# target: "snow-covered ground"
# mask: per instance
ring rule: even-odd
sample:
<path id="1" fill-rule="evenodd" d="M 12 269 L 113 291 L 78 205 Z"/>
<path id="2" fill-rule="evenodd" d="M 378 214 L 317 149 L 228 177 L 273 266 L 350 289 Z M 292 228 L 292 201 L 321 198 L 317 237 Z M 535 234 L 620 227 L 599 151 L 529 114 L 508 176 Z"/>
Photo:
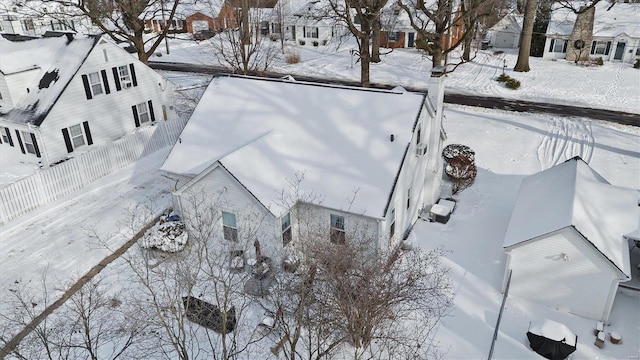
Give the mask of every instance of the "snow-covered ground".
<path id="1" fill-rule="evenodd" d="M 502 240 L 522 177 L 554 165 L 578 154 L 613 185 L 640 189 L 640 128 L 614 125 L 585 119 L 508 112 L 447 105 L 445 112 L 445 126 L 449 143 L 463 143 L 475 150 L 478 176 L 474 185 L 462 192 L 455 212 L 448 224 L 420 223 L 416 228 L 416 243 L 427 248 L 443 245 L 449 252 L 444 260 L 450 268 L 456 291 L 454 312 L 442 322 L 436 337 L 449 360 L 487 358 L 500 305 L 505 256 L 502 247 Z M 17 281 L 22 284 L 29 283 L 38 290 L 43 272 L 47 272 L 51 303 L 63 290 L 109 253 L 89 235 L 89 230 L 94 230 L 108 240 L 110 249 L 118 247 L 131 235 L 126 224 L 132 207 L 143 203 L 157 213 L 170 206 L 169 185 L 157 170 L 168 152 L 162 150 L 96 182 L 79 193 L 0 227 L 0 305 L 0 312 L 8 314 L 7 300 Z M 451 91 L 543 101 L 568 103 L 640 112 L 639 72 L 625 64 L 607 64 L 602 67 L 584 68 L 562 61 L 554 62 L 531 58 L 532 72 L 525 74 L 510 74 L 524 82 L 520 91 L 503 89 L 491 79 L 502 70 L 502 55 L 510 68 L 516 60 L 513 54 L 496 55 L 484 54 L 485 62 L 465 65 L 449 76 L 446 87 Z M 619 345 L 607 344 L 603 350 L 593 346 L 593 321 L 563 313 L 514 297 L 508 299 L 494 354 L 495 359 L 536 358 L 536 354 L 529 349 L 525 334 L 530 320 L 549 318 L 565 323 L 578 335 L 578 349 L 572 359 L 638 359 L 640 355 L 640 293 L 621 290 L 617 295 L 608 330 L 621 333 L 624 341 Z M 372 81 L 424 87 L 430 64 L 411 50 L 395 50 L 372 68 Z M 351 70 L 348 50 L 343 49 L 336 55 L 322 53 L 323 48 L 307 47 L 299 50 L 303 61 L 296 65 L 278 65 L 278 71 L 332 77 L 346 76 L 357 81 L 359 71 L 356 64 Z M 215 61 L 205 43 L 171 41 L 171 54 L 152 60 L 211 63 Z M 190 74 L 166 73 L 166 77 L 182 86 L 201 83 L 207 78 Z M 105 278 L 123 271 L 121 266 L 109 265 Z M 3 172 L 13 172 L 0 164 Z"/>
<path id="2" fill-rule="evenodd" d="M 517 49 L 490 49 L 477 52 L 474 60 L 460 66 L 448 76 L 446 87 L 447 92 L 501 97 L 548 103 L 568 104 L 587 107 L 611 109 L 636 113 L 640 113 L 640 70 L 633 68 L 631 64 L 607 62 L 602 66 L 583 66 L 562 60 L 553 61 L 530 57 L 531 72 L 517 73 L 512 71 L 517 59 Z M 302 46 L 290 41 L 286 52 L 300 54 L 300 63 L 288 65 L 281 57 L 273 63 L 272 69 L 282 73 L 297 74 L 359 81 L 360 69 L 350 51 L 354 46 L 353 42 L 346 41 L 337 48 L 331 45 L 314 47 L 309 45 Z M 371 82 L 424 88 L 429 77 L 432 62 L 420 52 L 414 49 L 382 49 L 381 63 L 371 64 Z M 192 40 L 171 39 L 169 43 L 170 52 L 168 56 L 164 47 L 158 49 L 162 56 L 153 56 L 149 61 L 194 63 L 219 65 L 208 41 L 196 42 Z M 521 82 L 520 90 L 511 90 L 494 80 L 504 69 L 507 74 Z M 449 62 L 458 62 L 457 54 L 453 54 Z"/>

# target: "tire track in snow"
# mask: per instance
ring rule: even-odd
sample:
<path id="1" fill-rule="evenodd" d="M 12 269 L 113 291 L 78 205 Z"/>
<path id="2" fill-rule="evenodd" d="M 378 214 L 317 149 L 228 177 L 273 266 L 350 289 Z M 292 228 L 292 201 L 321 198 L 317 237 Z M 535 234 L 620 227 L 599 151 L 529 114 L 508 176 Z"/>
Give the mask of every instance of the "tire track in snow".
<path id="1" fill-rule="evenodd" d="M 547 132 L 541 142 L 537 149 L 537 156 L 541 165 L 541 169 L 544 170 L 573 157 L 580 156 L 585 162 L 589 163 L 593 155 L 594 145 L 595 140 L 593 134 L 591 122 L 582 120 L 565 118 L 550 118 L 547 122 Z"/>

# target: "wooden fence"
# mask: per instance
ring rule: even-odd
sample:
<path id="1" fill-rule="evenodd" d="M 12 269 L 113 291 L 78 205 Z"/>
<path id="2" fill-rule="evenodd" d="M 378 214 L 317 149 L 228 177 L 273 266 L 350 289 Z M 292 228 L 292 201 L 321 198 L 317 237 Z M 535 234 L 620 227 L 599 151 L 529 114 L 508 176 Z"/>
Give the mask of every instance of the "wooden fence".
<path id="1" fill-rule="evenodd" d="M 186 123 L 186 119 L 175 120 L 158 122 L 155 126 L 146 127 L 128 136 L 49 168 L 41 170 L 28 177 L 6 186 L 0 189 L 0 225 L 18 217 L 22 216 L 81 189 L 99 179 L 142 158 L 163 148 L 174 144 Z"/>

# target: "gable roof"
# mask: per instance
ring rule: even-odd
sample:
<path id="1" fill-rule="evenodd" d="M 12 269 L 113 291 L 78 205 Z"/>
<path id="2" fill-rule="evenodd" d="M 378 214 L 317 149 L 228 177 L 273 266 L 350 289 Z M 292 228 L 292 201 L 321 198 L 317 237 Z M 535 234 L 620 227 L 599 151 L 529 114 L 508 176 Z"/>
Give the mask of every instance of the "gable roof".
<path id="1" fill-rule="evenodd" d="M 640 38 L 640 3 L 627 3 L 617 2 L 614 6 L 609 9 L 610 5 L 608 1 L 601 1 L 595 7 L 595 13 L 593 35 L 597 37 L 614 38 L 625 34 L 630 37 L 635 38 Z M 546 35 L 570 35 L 577 15 L 569 9 L 560 7 L 553 9 Z"/>
<path id="2" fill-rule="evenodd" d="M 551 168 L 529 176 L 523 180 L 503 243 L 503 248 L 509 248 L 534 238 L 568 227 L 573 227 L 607 259 L 626 275 L 630 277 L 629 251 L 625 235 L 637 229 L 640 218 L 640 207 L 638 207 L 639 191 L 611 185 L 577 156 Z"/>
<path id="3" fill-rule="evenodd" d="M 514 11 L 508 13 L 493 26 L 491 27 L 489 31 L 496 32 L 512 32 L 517 36 L 522 29 L 524 16 Z"/>
<path id="4" fill-rule="evenodd" d="M 100 36 L 85 36 L 68 34 L 67 36 L 40 38 L 27 41 L 12 42 L 0 37 L 0 69 L 5 75 L 33 69 L 40 71 L 34 83 L 28 85 L 29 92 L 20 99 L 11 110 L 4 114 L 0 112 L 0 116 L 10 121 L 21 123 L 28 123 L 39 126 L 47 115 L 96 44 L 100 41 Z"/>
<path id="5" fill-rule="evenodd" d="M 320 196 L 323 206 L 376 216 L 381 216 L 406 149 L 411 140 L 413 128 L 426 98 L 424 94 L 366 89 L 244 77 L 227 76 L 215 78 L 208 87 L 161 169 L 168 172 L 189 176 L 197 175 L 218 161 L 262 203 L 275 214 L 283 212 L 277 200 L 281 192 L 291 190 L 291 181 L 300 176 L 305 177 L 299 187 Z M 394 142 L 390 141 L 390 134 L 394 134 Z M 349 203 L 355 192 L 355 201 Z"/>

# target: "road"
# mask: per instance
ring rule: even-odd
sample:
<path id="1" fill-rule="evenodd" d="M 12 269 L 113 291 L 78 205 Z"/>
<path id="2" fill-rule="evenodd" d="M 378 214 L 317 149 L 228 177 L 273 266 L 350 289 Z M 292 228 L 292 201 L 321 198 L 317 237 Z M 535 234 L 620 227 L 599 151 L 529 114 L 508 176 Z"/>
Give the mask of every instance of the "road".
<path id="1" fill-rule="evenodd" d="M 447 103 L 513 111 L 518 112 L 547 113 L 556 115 L 582 117 L 613 122 L 626 125 L 640 126 L 640 114 L 602 109 L 580 107 L 576 106 L 535 102 L 494 97 L 446 93 L 444 100 Z M 218 66 L 181 63 L 155 62 L 150 62 L 149 66 L 157 70 L 165 70 L 209 74 L 213 75 L 230 73 L 228 69 Z M 338 79 L 327 79 L 296 75 L 296 79 L 302 81 L 338 84 L 342 85 L 359 86 L 360 83 Z M 371 83 L 371 88 L 392 89 L 395 85 Z M 426 88 L 417 88 L 405 87 L 408 91 L 427 93 Z M 270 72 L 264 76 L 276 78 L 288 75 L 274 72 Z"/>

